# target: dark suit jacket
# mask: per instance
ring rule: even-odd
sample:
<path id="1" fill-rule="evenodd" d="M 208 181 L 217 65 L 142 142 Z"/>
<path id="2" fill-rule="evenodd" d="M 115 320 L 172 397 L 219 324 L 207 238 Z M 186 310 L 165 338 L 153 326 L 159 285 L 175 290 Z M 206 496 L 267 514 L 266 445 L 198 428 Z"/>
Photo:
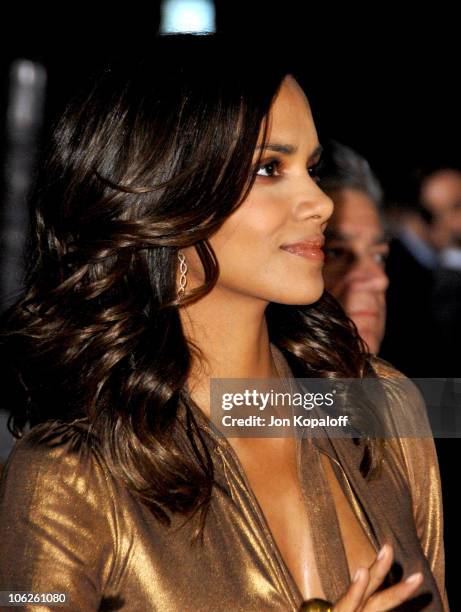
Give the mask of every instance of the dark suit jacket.
<path id="1" fill-rule="evenodd" d="M 386 266 L 386 271 L 390 280 L 386 298 L 387 306 L 386 331 L 381 348 L 380 355 L 408 376 L 415 378 L 443 376 L 440 364 L 440 341 L 436 332 L 432 301 L 435 277 L 433 271 L 421 265 L 398 238 L 393 238 L 390 243 L 390 250 Z"/>
<path id="2" fill-rule="evenodd" d="M 435 275 L 431 306 L 435 322 L 435 328 L 442 348 L 440 368 L 443 372 L 443 377 L 461 377 L 461 270 L 441 268 L 436 271 Z"/>

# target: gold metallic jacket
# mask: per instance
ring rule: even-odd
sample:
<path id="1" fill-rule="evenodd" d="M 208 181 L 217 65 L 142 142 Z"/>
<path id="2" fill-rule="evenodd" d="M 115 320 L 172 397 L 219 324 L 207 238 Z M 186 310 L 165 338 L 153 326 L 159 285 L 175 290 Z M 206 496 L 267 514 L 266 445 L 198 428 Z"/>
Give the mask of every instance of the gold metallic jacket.
<path id="1" fill-rule="evenodd" d="M 0 491 L 0 590 L 36 593 L 66 593 L 67 603 L 62 609 L 77 612 L 104 610 L 179 612 L 212 611 L 247 612 L 280 611 L 297 612 L 304 599 L 282 558 L 236 454 L 225 437 L 218 435 L 203 413 L 199 417 L 215 462 L 216 478 L 223 488 L 215 486 L 203 543 L 190 544 L 190 533 L 197 524 L 194 519 L 179 529 L 185 518 L 172 516 L 172 527 L 166 528 L 110 474 L 98 452 L 85 444 L 86 423 L 83 418 L 70 423 L 40 424 L 16 443 L 2 476 Z M 385 541 L 391 543 L 404 577 L 420 570 L 425 580 L 416 593 L 415 606 L 403 610 L 448 611 L 444 582 L 444 563 L 442 506 L 438 465 L 432 436 L 420 438 L 393 438 L 386 441 L 384 467 L 381 478 L 366 483 L 358 471 L 362 450 L 349 439 L 309 438 L 298 441 L 301 474 L 307 511 L 310 517 L 319 574 L 326 597 L 335 602 L 348 587 L 351 580 L 331 493 L 320 468 L 320 452 L 328 455 L 341 486 L 376 552 Z M 424 407 L 412 397 L 402 402 L 402 418 L 429 425 Z M 48 429 L 53 443 L 32 444 L 32 435 L 37 428 Z M 374 366 L 381 377 L 397 373 L 387 363 L 375 358 Z M 52 609 L 44 605 L 25 605 L 21 609 L 37 612 Z M 288 374 L 288 366 L 280 352 L 273 347 L 273 354 Z"/>

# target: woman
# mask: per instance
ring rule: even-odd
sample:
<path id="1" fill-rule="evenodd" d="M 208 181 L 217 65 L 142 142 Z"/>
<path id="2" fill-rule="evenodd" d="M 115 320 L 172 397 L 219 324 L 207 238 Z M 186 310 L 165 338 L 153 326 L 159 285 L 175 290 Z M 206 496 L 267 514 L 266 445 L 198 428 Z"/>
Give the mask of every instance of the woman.
<path id="1" fill-rule="evenodd" d="M 70 610 L 298 610 L 304 601 L 318 598 L 335 602 L 334 611 L 385 610 L 420 596 L 432 599 L 427 609 L 442 610 L 443 552 L 439 521 L 430 520 L 419 492 L 426 466 L 437 464 L 429 443 L 421 465 L 415 448 L 389 449 L 378 439 L 325 441 L 298 445 L 293 438 L 220 438 L 210 420 L 210 378 L 358 377 L 374 371 L 354 328 L 334 299 L 323 293 L 321 244 L 333 203 L 317 186 L 320 149 L 308 103 L 301 89 L 282 62 L 250 62 L 248 49 L 236 50 L 216 37 L 173 36 L 159 39 L 143 60 L 113 67 L 96 80 L 90 92 L 73 101 L 58 124 L 38 192 L 37 213 L 37 256 L 25 298 L 7 315 L 2 340 L 5 365 L 15 369 L 17 384 L 13 426 L 18 435 L 29 421 L 34 428 L 23 436 L 10 456 L 2 486 L 0 589 L 65 593 Z M 437 478 L 426 492 L 438 517 L 440 497 Z M 399 504 L 382 515 L 380 495 Z M 403 580 L 389 572 L 394 558 L 403 571 Z M 397 516 L 405 533 L 392 531 Z M 349 484 L 357 482 L 357 500 Z"/>

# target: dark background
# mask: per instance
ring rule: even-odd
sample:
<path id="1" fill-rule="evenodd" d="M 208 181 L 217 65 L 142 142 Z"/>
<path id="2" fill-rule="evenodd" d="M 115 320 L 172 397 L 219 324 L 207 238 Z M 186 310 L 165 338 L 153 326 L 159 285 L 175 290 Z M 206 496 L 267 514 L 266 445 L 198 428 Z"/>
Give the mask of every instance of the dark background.
<path id="1" fill-rule="evenodd" d="M 415 167 L 440 164 L 460 165 L 461 103 L 458 18 L 453 9 L 449 10 L 439 4 L 425 10 L 419 5 L 412 14 L 403 15 L 402 9 L 352 8 L 340 9 L 332 5 L 319 10 L 318 5 L 305 0 L 278 2 L 216 0 L 217 29 L 235 34 L 235 45 L 244 34 L 254 39 L 254 54 L 247 60 L 254 63 L 256 72 L 259 63 L 270 63 L 277 54 L 286 53 L 290 56 L 308 93 L 321 139 L 333 137 L 355 148 L 367 158 L 383 183 L 389 199 L 406 199 L 409 177 Z M 48 71 L 47 117 L 51 118 L 62 106 L 63 102 L 85 74 L 96 69 L 105 59 L 131 50 L 156 33 L 160 19 L 159 1 L 146 5 L 133 3 L 120 5 L 100 3 L 89 6 L 70 2 L 64 5 L 25 7 L 19 3 L 2 25 L 3 52 L 1 70 L 5 82 L 9 62 L 16 56 L 43 61 Z"/>

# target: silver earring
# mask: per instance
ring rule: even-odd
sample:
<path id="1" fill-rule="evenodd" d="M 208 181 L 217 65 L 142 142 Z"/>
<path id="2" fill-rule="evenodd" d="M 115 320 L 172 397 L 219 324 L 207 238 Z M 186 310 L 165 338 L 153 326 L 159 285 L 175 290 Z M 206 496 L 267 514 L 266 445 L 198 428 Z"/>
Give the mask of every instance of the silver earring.
<path id="1" fill-rule="evenodd" d="M 187 283 L 187 273 L 188 269 L 185 256 L 183 252 L 180 249 L 178 252 L 179 268 L 180 274 L 179 283 L 179 287 L 177 293 L 178 300 L 180 300 L 185 292 L 185 288 Z"/>

